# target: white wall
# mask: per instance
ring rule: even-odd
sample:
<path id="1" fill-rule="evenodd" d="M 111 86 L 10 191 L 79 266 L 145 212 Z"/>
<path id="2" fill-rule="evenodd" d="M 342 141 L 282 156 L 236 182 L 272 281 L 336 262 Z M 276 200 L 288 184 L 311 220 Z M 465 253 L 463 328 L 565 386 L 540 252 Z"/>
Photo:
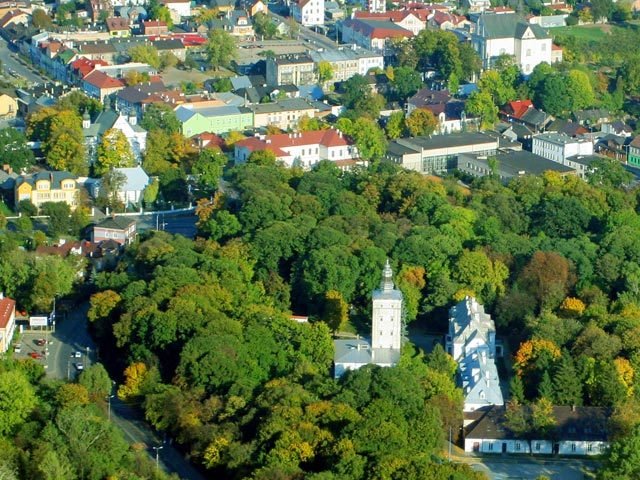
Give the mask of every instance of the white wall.
<path id="1" fill-rule="evenodd" d="M 559 455 L 599 455 L 606 452 L 608 446 L 608 442 L 594 441 L 595 442 L 577 441 L 561 441 L 559 444 Z"/>
<path id="2" fill-rule="evenodd" d="M 380 299 L 373 299 L 372 329 L 372 348 L 386 348 L 401 349 L 402 325 L 402 300 Z"/>

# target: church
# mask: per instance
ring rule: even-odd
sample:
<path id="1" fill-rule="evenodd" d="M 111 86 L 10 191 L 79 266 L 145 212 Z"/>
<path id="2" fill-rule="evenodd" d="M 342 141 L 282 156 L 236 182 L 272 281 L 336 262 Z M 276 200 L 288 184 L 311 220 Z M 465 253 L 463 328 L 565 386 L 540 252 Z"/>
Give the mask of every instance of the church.
<path id="1" fill-rule="evenodd" d="M 388 367 L 396 365 L 400 359 L 403 331 L 403 296 L 401 291 L 395 288 L 393 281 L 393 272 L 387 259 L 383 272 L 380 288 L 374 291 L 372 295 L 372 328 L 370 340 L 363 338 L 334 340 L 334 378 L 339 378 L 349 370 L 356 370 L 368 364 L 373 364 L 383 367 Z"/>

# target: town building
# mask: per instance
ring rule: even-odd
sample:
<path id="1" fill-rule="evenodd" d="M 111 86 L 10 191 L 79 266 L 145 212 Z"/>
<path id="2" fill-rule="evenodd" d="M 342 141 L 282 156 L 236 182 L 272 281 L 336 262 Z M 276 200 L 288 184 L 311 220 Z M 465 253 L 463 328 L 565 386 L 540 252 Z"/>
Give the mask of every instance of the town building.
<path id="1" fill-rule="evenodd" d="M 346 43 L 352 43 L 376 52 L 387 53 L 392 41 L 398 41 L 408 39 L 414 36 L 413 32 L 390 21 L 370 20 L 354 18 L 344 21 L 342 28 L 343 41 Z"/>
<path id="2" fill-rule="evenodd" d="M 474 132 L 463 132 L 444 135 L 439 135 L 397 139 L 389 143 L 385 159 L 395 163 L 407 169 L 426 174 L 445 174 L 457 168 L 459 155 L 463 153 L 475 153 L 483 155 L 494 155 L 500 146 L 500 140 L 496 137 L 484 133 Z"/>
<path id="3" fill-rule="evenodd" d="M 376 53 L 353 45 L 351 48 L 347 47 L 339 47 L 335 49 L 322 49 L 310 52 L 310 56 L 317 66 L 322 62 L 326 62 L 332 67 L 332 82 L 338 82 L 347 80 L 357 74 L 364 76 L 368 74 L 372 69 L 384 70 L 384 58 L 380 53 Z"/>
<path id="4" fill-rule="evenodd" d="M 18 111 L 18 102 L 16 97 L 4 93 L 0 93 L 0 120 L 3 120 L 15 118 Z"/>
<path id="5" fill-rule="evenodd" d="M 374 291 L 372 295 L 372 321 L 371 340 L 358 338 L 346 340 L 342 339 L 334 340 L 334 378 L 339 378 L 350 370 L 356 370 L 366 365 L 371 364 L 383 367 L 395 366 L 399 362 L 404 332 L 403 313 L 403 296 L 401 291 L 395 288 L 393 281 L 393 272 L 387 259 L 383 272 L 380 288 Z"/>
<path id="6" fill-rule="evenodd" d="M 68 204 L 73 211 L 78 203 L 78 192 L 77 177 L 68 172 L 62 171 L 42 171 L 37 173 L 18 176 L 15 181 L 14 192 L 15 205 L 18 207 L 19 202 L 25 200 L 30 201 L 35 207 L 40 208 L 43 203 L 50 202 L 63 202 Z"/>
<path id="7" fill-rule="evenodd" d="M 122 176 L 122 183 L 118 185 L 116 193 L 118 200 L 126 206 L 138 207 L 141 205 L 144 191 L 150 182 L 150 178 L 140 166 L 134 167 L 114 168 L 113 172 Z M 92 183 L 92 187 L 88 189 L 94 198 L 98 197 L 102 181 L 99 178 Z"/>
<path id="8" fill-rule="evenodd" d="M 117 17 L 113 17 L 106 20 L 107 29 L 111 36 L 117 38 L 123 38 L 131 36 L 131 32 L 128 18 Z"/>
<path id="9" fill-rule="evenodd" d="M 589 165 L 593 159 L 593 152 L 594 146 L 591 140 L 584 138 L 574 138 L 562 133 L 552 133 L 535 134 L 532 140 L 532 152 L 542 157 L 577 170 L 578 174 L 583 178 L 589 170 Z"/>
<path id="10" fill-rule="evenodd" d="M 267 14 L 268 12 L 268 8 L 266 3 L 261 0 L 254 0 L 252 4 L 248 7 L 248 12 L 251 17 L 254 17 L 256 14 L 261 13 Z"/>
<path id="11" fill-rule="evenodd" d="M 526 126 L 534 132 L 539 132 L 544 131 L 549 124 L 553 121 L 553 118 L 541 110 L 535 108 L 531 100 L 516 100 L 507 103 L 500 111 L 500 118 L 506 122 L 517 123 Z"/>
<path id="12" fill-rule="evenodd" d="M 260 103 L 252 105 L 248 107 L 253 113 L 253 128 L 263 128 L 269 126 L 274 126 L 284 130 L 288 130 L 297 127 L 299 120 L 305 116 L 310 118 L 314 117 L 317 110 L 316 107 L 306 100 L 301 98 L 294 98 L 290 99 L 285 99 L 270 103 Z"/>
<path id="13" fill-rule="evenodd" d="M 16 303 L 14 299 L 7 298 L 0 292 L 0 353 L 6 353 L 8 350 L 14 335 L 15 329 L 15 307 Z"/>
<path id="14" fill-rule="evenodd" d="M 236 142 L 234 146 L 234 159 L 236 164 L 245 163 L 254 151 L 270 150 L 275 154 L 276 160 L 288 167 L 296 166 L 305 169 L 310 169 L 322 160 L 329 160 L 340 166 L 352 166 L 358 163 L 359 156 L 357 148 L 351 140 L 344 136 L 340 130 L 331 129 L 316 131 L 311 131 L 296 133 L 268 135 L 259 137 L 252 137 Z"/>
<path id="15" fill-rule="evenodd" d="M 180 23 L 183 18 L 187 18 L 191 17 L 191 0 L 160 0 L 160 3 L 168 8 L 171 18 L 174 23 Z"/>
<path id="16" fill-rule="evenodd" d="M 266 63 L 266 76 L 267 84 L 273 86 L 291 84 L 296 86 L 314 84 L 317 80 L 315 61 L 307 54 L 286 54 L 267 58 Z"/>
<path id="17" fill-rule="evenodd" d="M 293 0 L 290 5 L 291 14 L 295 20 L 297 22 L 307 27 L 319 25 L 324 25 L 325 9 L 324 0 Z"/>
<path id="18" fill-rule="evenodd" d="M 168 24 L 167 26 L 166 22 L 155 20 L 142 21 L 142 34 L 147 36 L 158 35 L 165 35 L 169 33 Z"/>
<path id="19" fill-rule="evenodd" d="M 222 102 L 201 102 L 197 103 L 188 103 L 180 105 L 175 110 L 176 116 L 182 125 L 182 132 L 187 138 L 200 133 L 207 132 L 218 134 L 227 133 L 231 131 L 242 131 L 253 127 L 253 113 L 249 108 L 240 106 L 230 105 L 226 105 Z"/>
<path id="20" fill-rule="evenodd" d="M 97 70 L 94 70 L 82 79 L 82 90 L 89 96 L 100 100 L 100 102 L 104 102 L 105 98 L 116 92 L 125 88 L 125 84 L 122 80 L 111 77 L 105 73 Z"/>
<path id="21" fill-rule="evenodd" d="M 114 241 L 121 245 L 128 245 L 134 242 L 137 236 L 136 221 L 126 217 L 117 216 L 119 217 L 109 217 L 92 226 L 91 235 L 91 242 L 96 243 L 108 240 Z"/>
<path id="22" fill-rule="evenodd" d="M 387 22 L 391 22 L 403 28 L 412 32 L 414 36 L 426 28 L 428 20 L 435 14 L 429 9 L 416 9 L 410 8 L 401 10 L 394 10 L 383 12 L 359 11 L 354 12 L 352 18 L 360 20 L 369 20 Z"/>
<path id="23" fill-rule="evenodd" d="M 640 134 L 639 136 L 634 137 L 630 144 L 628 148 L 627 161 L 630 165 L 636 166 L 640 166 Z"/>
<path id="24" fill-rule="evenodd" d="M 464 399 L 463 411 L 469 412 L 495 405 L 504 405 L 495 359 L 502 354 L 502 347 L 497 345 L 495 325 L 493 319 L 484 311 L 484 307 L 471 297 L 467 297 L 449 310 L 449 329 L 446 338 L 446 349 L 458 365 L 459 383 L 463 391 Z"/>
<path id="25" fill-rule="evenodd" d="M 514 178 L 526 175 L 540 175 L 547 171 L 553 171 L 558 173 L 563 176 L 576 174 L 576 169 L 552 161 L 527 151 L 523 150 L 519 151 L 499 152 L 492 156 L 482 155 L 467 153 L 459 155 L 458 160 L 458 169 L 462 172 L 475 177 L 494 176 L 505 184 Z"/>
<path id="26" fill-rule="evenodd" d="M 84 113 L 82 121 L 83 133 L 89 163 L 92 164 L 95 160 L 97 152 L 97 147 L 103 135 L 107 130 L 114 129 L 122 132 L 130 145 L 132 153 L 137 162 L 141 162 L 142 154 L 146 149 L 146 145 L 147 131 L 137 124 L 137 117 L 133 115 L 126 116 L 119 112 L 114 111 L 107 105 L 103 111 L 99 113 L 95 120 L 92 122 L 87 112 Z"/>
<path id="27" fill-rule="evenodd" d="M 510 430 L 506 421 L 504 407 L 494 406 L 486 409 L 479 418 L 465 428 L 464 451 L 471 453 L 496 454 L 519 454 L 581 456 L 601 455 L 607 452 L 609 444 L 607 424 L 611 412 L 602 407 L 554 406 L 552 412 L 555 426 L 547 437 L 542 437 L 519 435 Z"/>
<path id="28" fill-rule="evenodd" d="M 472 37 L 473 46 L 483 61 L 484 68 L 491 68 L 496 60 L 502 55 L 510 55 L 514 57 L 516 63 L 525 75 L 529 75 L 537 65 L 544 62 L 551 64 L 552 44 L 551 36 L 542 28 L 538 25 L 528 23 L 517 14 L 494 14 L 484 13 L 478 17 L 476 30 Z"/>

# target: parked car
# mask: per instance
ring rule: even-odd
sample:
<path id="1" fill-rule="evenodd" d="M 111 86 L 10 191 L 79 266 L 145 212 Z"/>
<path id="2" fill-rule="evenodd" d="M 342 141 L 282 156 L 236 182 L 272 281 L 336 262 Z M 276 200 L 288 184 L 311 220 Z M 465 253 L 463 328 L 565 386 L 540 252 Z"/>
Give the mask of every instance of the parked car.
<path id="1" fill-rule="evenodd" d="M 37 352 L 30 352 L 29 355 L 31 358 L 36 359 L 40 359 L 44 356 L 43 355 Z"/>
<path id="2" fill-rule="evenodd" d="M 76 351 L 73 353 L 73 357 L 76 358 L 81 358 L 82 356 L 82 352 L 78 351 Z"/>
<path id="3" fill-rule="evenodd" d="M 14 352 L 17 353 L 21 353 L 21 344 L 15 344 L 14 347 Z"/>
<path id="4" fill-rule="evenodd" d="M 82 371 L 84 368 L 84 367 L 83 363 L 79 362 L 75 364 L 75 366 L 78 371 Z"/>
<path id="5" fill-rule="evenodd" d="M 46 340 L 44 339 L 35 339 L 34 342 L 37 346 L 44 346 L 46 344 Z"/>

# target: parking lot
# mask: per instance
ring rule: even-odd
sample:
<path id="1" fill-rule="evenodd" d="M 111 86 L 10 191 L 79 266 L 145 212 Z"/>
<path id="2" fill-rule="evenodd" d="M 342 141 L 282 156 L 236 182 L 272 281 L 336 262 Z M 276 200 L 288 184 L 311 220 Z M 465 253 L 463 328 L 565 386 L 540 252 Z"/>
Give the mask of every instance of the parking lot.
<path id="1" fill-rule="evenodd" d="M 85 368 L 90 364 L 90 353 L 84 345 L 75 344 L 70 346 L 62 343 L 56 338 L 56 333 L 51 330 L 44 330 L 25 330 L 19 334 L 19 340 L 14 343 L 13 347 L 13 354 L 15 359 L 23 359 L 30 358 L 42 365 L 48 373 L 54 373 L 48 370 L 61 366 L 63 371 L 58 375 L 53 376 L 64 377 L 68 379 L 73 379 Z M 63 354 L 66 358 L 60 358 Z"/>

